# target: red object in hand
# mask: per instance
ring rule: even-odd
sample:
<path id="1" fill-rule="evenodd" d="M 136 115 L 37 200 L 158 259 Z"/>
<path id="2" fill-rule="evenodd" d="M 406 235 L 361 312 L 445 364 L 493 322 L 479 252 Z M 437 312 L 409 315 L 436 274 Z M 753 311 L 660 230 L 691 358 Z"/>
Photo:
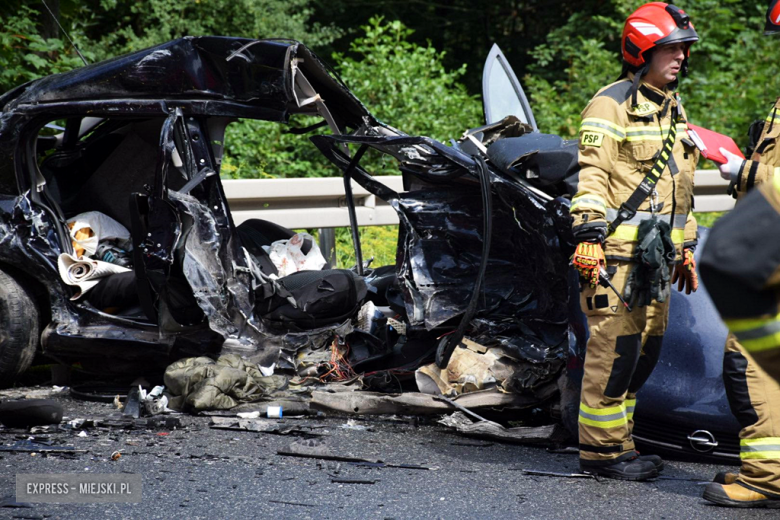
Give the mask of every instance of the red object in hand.
<path id="1" fill-rule="evenodd" d="M 738 156 L 744 159 L 744 155 L 731 137 L 715 132 L 711 130 L 688 123 L 688 134 L 704 157 L 720 164 L 724 164 L 729 161 L 718 151 L 721 147 Z"/>

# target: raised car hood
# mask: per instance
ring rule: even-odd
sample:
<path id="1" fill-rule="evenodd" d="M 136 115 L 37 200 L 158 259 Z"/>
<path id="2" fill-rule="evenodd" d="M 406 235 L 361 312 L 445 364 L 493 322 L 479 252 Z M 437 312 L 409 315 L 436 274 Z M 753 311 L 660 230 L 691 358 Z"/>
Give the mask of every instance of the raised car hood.
<path id="1" fill-rule="evenodd" d="M 301 95 L 301 83 L 295 79 L 296 69 L 300 69 L 314 91 L 325 102 L 339 128 L 355 128 L 374 120 L 363 105 L 340 80 L 329 73 L 326 65 L 301 43 L 291 40 L 254 40 L 242 38 L 209 36 L 205 37 L 185 37 L 137 52 L 80 68 L 66 73 L 49 76 L 23 85 L 0 97 L 0 106 L 5 112 L 26 105 L 102 100 L 190 100 L 215 101 L 201 106 L 201 110 L 209 115 L 219 115 L 226 103 L 267 110 L 269 119 L 285 120 L 291 112 L 315 112 L 315 103 L 306 104 Z M 235 115 L 234 106 L 223 115 Z"/>

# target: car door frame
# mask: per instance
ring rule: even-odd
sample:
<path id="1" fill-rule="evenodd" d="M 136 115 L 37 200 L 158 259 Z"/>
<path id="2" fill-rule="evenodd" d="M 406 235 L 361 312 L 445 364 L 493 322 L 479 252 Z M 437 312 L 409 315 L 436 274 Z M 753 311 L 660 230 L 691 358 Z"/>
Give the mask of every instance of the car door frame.
<path id="1" fill-rule="evenodd" d="M 488 87 L 490 82 L 490 78 L 493 67 L 500 66 L 505 73 L 507 78 L 522 109 L 528 124 L 532 127 L 534 131 L 538 131 L 538 127 L 529 102 L 517 77 L 502 51 L 497 44 L 493 44 L 491 49 L 487 56 L 483 70 L 482 83 L 483 105 L 483 113 L 485 117 L 486 124 L 491 124 L 501 119 L 494 114 L 490 102 L 490 91 Z M 524 119 L 514 113 L 521 121 Z"/>

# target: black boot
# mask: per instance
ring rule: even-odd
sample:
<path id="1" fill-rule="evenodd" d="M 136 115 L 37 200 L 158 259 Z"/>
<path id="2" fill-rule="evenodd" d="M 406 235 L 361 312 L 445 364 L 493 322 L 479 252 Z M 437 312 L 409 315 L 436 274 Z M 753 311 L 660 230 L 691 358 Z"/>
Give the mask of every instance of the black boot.
<path id="1" fill-rule="evenodd" d="M 658 475 L 658 470 L 653 462 L 641 460 L 637 457 L 612 464 L 605 465 L 600 460 L 594 464 L 594 461 L 580 460 L 580 470 L 585 473 L 616 479 L 635 481 L 641 481 L 657 477 Z"/>
<path id="2" fill-rule="evenodd" d="M 638 451 L 636 453 L 639 460 L 653 463 L 658 473 L 662 472 L 665 466 L 663 459 L 657 455 L 640 455 Z"/>

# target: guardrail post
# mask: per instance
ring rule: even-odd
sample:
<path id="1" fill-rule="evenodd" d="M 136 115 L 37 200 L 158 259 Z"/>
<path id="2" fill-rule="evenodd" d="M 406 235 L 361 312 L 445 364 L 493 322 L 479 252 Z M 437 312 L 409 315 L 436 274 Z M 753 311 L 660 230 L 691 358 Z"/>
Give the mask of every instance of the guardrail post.
<path id="1" fill-rule="evenodd" d="M 336 253 L 335 228 L 320 228 L 318 231 L 320 249 L 326 261 L 335 269 L 337 262 Z"/>

